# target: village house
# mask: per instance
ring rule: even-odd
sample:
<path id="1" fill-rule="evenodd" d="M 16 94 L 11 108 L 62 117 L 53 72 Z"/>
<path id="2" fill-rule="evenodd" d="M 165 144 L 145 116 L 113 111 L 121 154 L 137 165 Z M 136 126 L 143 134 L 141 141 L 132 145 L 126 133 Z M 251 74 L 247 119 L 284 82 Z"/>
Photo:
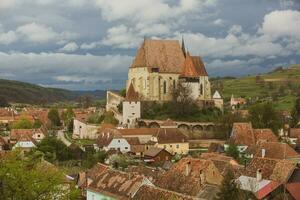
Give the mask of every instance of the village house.
<path id="1" fill-rule="evenodd" d="M 277 193 L 284 190 L 282 189 L 287 189 L 286 184 L 291 177 L 294 172 L 297 168 L 296 163 L 286 160 L 257 157 L 254 157 L 251 161 L 245 168 L 240 168 L 236 169 L 235 173 L 237 177 L 237 179 L 241 185 L 241 189 L 246 191 L 251 192 L 255 195 L 257 199 L 269 199 L 279 194 Z"/>
<path id="2" fill-rule="evenodd" d="M 239 107 L 246 104 L 247 104 L 247 100 L 244 98 L 238 97 L 240 98 L 235 98 L 233 95 L 233 93 L 230 100 L 230 105 L 233 110 L 241 108 Z"/>
<path id="3" fill-rule="evenodd" d="M 171 167 L 171 169 L 164 173 L 155 183 L 156 186 L 179 193 L 205 199 L 213 199 L 218 191 L 218 186 L 220 186 L 223 179 L 224 174 L 226 165 L 221 166 L 221 172 L 214 163 L 210 160 L 191 158 L 183 158 Z"/>
<path id="4" fill-rule="evenodd" d="M 73 122 L 73 131 L 72 138 L 75 139 L 95 139 L 99 136 L 97 134 L 100 127 L 100 125 L 98 124 L 92 124 L 88 123 L 88 120 L 90 116 L 90 113 L 85 113 L 76 113 Z"/>
<path id="5" fill-rule="evenodd" d="M 294 142 L 295 146 L 296 149 L 300 149 L 300 128 L 290 128 L 289 131 L 289 138 Z"/>
<path id="6" fill-rule="evenodd" d="M 299 154 L 292 148 L 287 144 L 286 143 L 274 142 L 262 142 L 258 144 L 255 149 L 252 153 L 253 153 L 255 157 L 260 157 L 264 158 L 264 157 L 268 158 L 281 159 L 285 159 L 298 163 L 300 160 L 300 154 Z"/>
<path id="7" fill-rule="evenodd" d="M 20 149 L 21 151 L 28 152 L 32 149 L 36 147 L 37 143 L 30 135 L 28 135 L 24 134 L 26 135 L 21 135 L 17 140 L 15 144 L 13 145 L 12 149 Z"/>
<path id="8" fill-rule="evenodd" d="M 37 142 L 39 142 L 43 139 L 48 135 L 47 130 L 45 128 L 41 127 L 42 128 L 34 129 L 12 129 L 10 133 L 10 142 L 11 144 L 15 144 L 22 136 L 26 135 L 32 138 L 33 139 Z"/>
<path id="9" fill-rule="evenodd" d="M 108 128 L 103 130 L 99 133 L 98 142 L 100 148 L 109 149 L 123 150 L 125 152 L 131 152 L 137 155 L 143 155 L 144 151 L 152 147 L 162 148 L 166 150 L 172 154 L 187 154 L 189 150 L 189 143 L 186 137 L 179 129 L 175 128 L 145 128 L 123 129 L 114 129 Z M 113 141 L 114 146 L 107 146 Z"/>
<path id="10" fill-rule="evenodd" d="M 148 185 L 144 185 L 142 186 L 141 186 L 135 195 L 134 194 L 133 200 L 147 200 L 151 199 L 156 200 L 168 200 L 172 199 L 181 200 L 205 200 L 207 199 L 199 198 L 183 194 L 168 190 L 153 186 Z"/>
<path id="11" fill-rule="evenodd" d="M 161 165 L 166 161 L 170 161 L 172 158 L 173 157 L 171 153 L 164 149 L 155 147 L 152 147 L 148 149 L 144 152 L 144 161 L 153 165 Z"/>
<path id="12" fill-rule="evenodd" d="M 240 153 L 245 153 L 248 148 L 256 145 L 260 142 L 278 142 L 278 139 L 271 129 L 253 129 L 251 123 L 234 123 L 229 141 L 229 144 L 233 144 L 237 145 L 238 149 Z M 228 144 L 225 144 L 225 151 L 228 146 Z"/>
<path id="13" fill-rule="evenodd" d="M 98 177 L 87 187 L 87 191 L 86 200 L 92 200 L 115 199 L 132 199 L 140 188 L 141 186 L 146 185 L 153 185 L 148 179 L 143 176 L 137 174 L 129 173 L 111 169 L 109 169 L 104 172 L 98 175 Z"/>

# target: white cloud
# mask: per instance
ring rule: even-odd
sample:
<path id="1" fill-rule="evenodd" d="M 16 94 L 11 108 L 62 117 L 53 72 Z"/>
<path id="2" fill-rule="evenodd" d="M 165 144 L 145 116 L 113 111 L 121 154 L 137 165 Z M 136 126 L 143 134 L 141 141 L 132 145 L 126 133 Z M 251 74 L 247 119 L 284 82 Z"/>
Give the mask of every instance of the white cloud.
<path id="1" fill-rule="evenodd" d="M 19 2 L 16 0 L 0 0 L 0 10 L 3 9 L 8 9 L 13 7 Z"/>
<path id="2" fill-rule="evenodd" d="M 63 47 L 58 50 L 61 52 L 72 52 L 76 51 L 79 47 L 78 46 L 75 42 L 71 42 L 67 44 Z"/>
<path id="3" fill-rule="evenodd" d="M 219 18 L 219 19 L 214 20 L 213 23 L 214 24 L 218 26 L 220 26 L 224 25 L 225 21 L 224 20 Z"/>
<path id="4" fill-rule="evenodd" d="M 37 24 L 34 22 L 32 23 L 23 25 L 17 28 L 17 33 L 21 34 L 26 39 L 29 41 L 42 43 L 51 41 L 56 40 L 59 34 L 57 33 L 50 27 L 44 26 L 46 25 Z"/>
<path id="5" fill-rule="evenodd" d="M 7 45 L 17 41 L 18 39 L 18 38 L 14 31 L 9 31 L 5 33 L 1 33 L 0 31 L 0 44 L 4 44 Z"/>
<path id="6" fill-rule="evenodd" d="M 264 21 L 260 30 L 261 33 L 274 37 L 275 39 L 279 37 L 291 37 L 300 39 L 300 11 L 292 10 L 277 10 L 279 11 L 274 11 L 264 16 Z"/>

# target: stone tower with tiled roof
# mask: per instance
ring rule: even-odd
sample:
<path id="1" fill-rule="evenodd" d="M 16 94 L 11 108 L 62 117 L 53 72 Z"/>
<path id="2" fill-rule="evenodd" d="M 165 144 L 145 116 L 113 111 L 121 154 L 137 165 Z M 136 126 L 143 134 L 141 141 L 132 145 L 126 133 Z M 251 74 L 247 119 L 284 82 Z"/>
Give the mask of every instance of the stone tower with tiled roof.
<path id="1" fill-rule="evenodd" d="M 139 100 L 139 94 L 135 90 L 133 83 L 131 83 L 126 93 L 126 97 L 122 104 L 123 116 L 123 125 L 125 125 L 129 128 L 135 127 L 138 119 L 141 118 L 141 103 Z"/>
<path id="2" fill-rule="evenodd" d="M 131 85 L 139 95 L 139 99 L 143 101 L 171 101 L 173 90 L 177 88 L 178 83 L 182 81 L 192 87 L 192 97 L 196 100 L 202 101 L 206 104 L 208 102 L 213 103 L 211 92 L 210 84 L 205 66 L 200 56 L 191 56 L 185 49 L 185 45 L 183 39 L 181 46 L 178 40 L 163 40 L 145 39 L 137 52 L 132 64 L 129 69 L 127 85 L 127 92 L 129 92 Z"/>

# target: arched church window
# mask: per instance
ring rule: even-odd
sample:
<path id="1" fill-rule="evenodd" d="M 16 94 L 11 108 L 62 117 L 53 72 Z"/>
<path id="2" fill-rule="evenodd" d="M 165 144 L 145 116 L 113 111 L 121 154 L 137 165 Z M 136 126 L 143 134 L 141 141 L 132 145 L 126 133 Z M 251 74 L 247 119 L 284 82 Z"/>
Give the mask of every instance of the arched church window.
<path id="1" fill-rule="evenodd" d="M 163 83 L 163 91 L 165 95 L 167 92 L 167 84 L 165 80 Z"/>
<path id="2" fill-rule="evenodd" d="M 203 95 L 203 84 L 200 84 L 200 95 Z"/>

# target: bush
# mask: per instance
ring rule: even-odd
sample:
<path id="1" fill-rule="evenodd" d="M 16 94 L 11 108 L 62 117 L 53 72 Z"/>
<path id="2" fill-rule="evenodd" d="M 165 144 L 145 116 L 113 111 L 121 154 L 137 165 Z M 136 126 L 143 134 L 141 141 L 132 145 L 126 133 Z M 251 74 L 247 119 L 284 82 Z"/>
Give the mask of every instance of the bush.
<path id="1" fill-rule="evenodd" d="M 33 126 L 32 122 L 25 118 L 23 118 L 17 121 L 12 123 L 11 128 L 12 129 L 32 129 L 33 127 Z"/>

